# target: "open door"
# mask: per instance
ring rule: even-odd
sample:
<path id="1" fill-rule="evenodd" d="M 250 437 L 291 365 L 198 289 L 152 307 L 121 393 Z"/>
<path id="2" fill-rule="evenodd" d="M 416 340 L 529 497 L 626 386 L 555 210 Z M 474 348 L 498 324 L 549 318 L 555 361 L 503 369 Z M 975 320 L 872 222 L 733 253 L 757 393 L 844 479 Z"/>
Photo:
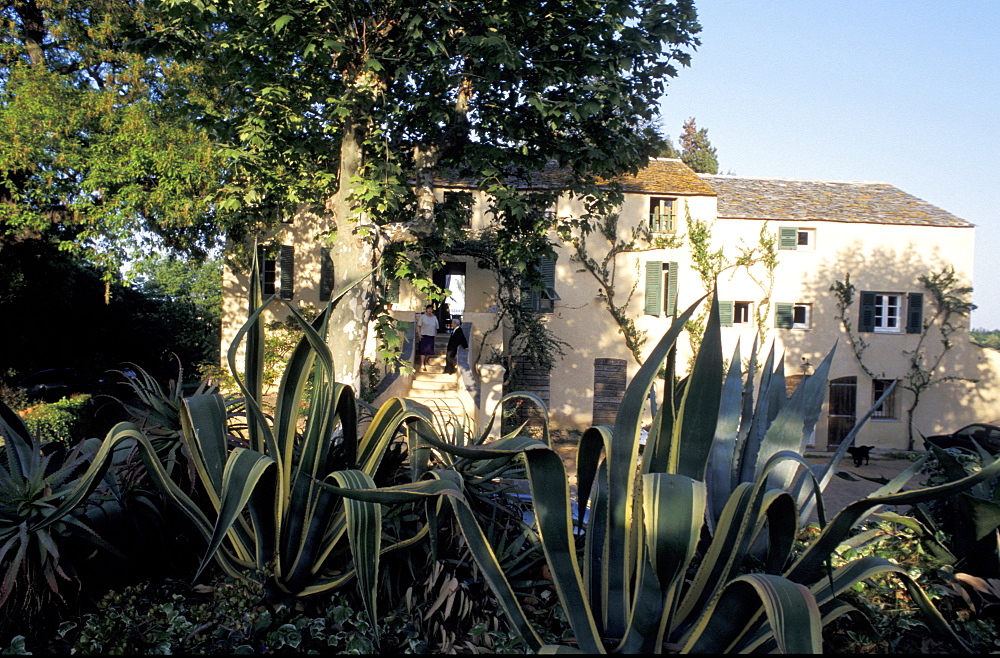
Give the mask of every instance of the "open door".
<path id="1" fill-rule="evenodd" d="M 450 320 L 452 316 L 461 319 L 465 309 L 465 302 L 466 262 L 446 262 L 443 267 L 433 273 L 432 280 L 434 284 L 451 291 L 445 302 L 437 307 L 436 313 L 442 333 L 450 329 Z"/>

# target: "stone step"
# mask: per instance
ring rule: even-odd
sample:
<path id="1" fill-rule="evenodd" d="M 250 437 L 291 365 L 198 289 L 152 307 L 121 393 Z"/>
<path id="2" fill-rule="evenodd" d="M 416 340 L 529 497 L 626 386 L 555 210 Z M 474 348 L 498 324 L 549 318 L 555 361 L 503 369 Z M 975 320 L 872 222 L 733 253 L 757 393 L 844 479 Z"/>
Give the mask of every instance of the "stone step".
<path id="1" fill-rule="evenodd" d="M 453 393 L 457 391 L 457 386 L 454 380 L 449 381 L 415 380 L 411 384 L 411 395 L 418 392 L 427 395 Z"/>

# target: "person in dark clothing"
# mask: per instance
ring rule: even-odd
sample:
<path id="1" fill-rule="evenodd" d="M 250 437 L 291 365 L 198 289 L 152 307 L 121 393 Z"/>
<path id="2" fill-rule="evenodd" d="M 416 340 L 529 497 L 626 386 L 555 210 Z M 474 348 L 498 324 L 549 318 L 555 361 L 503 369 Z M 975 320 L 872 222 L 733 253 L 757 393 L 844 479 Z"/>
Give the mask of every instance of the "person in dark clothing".
<path id="1" fill-rule="evenodd" d="M 449 340 L 446 353 L 446 364 L 444 372 L 450 374 L 456 372 L 457 360 L 457 354 L 459 347 L 468 348 L 468 344 L 460 322 L 457 318 L 452 320 L 453 331 Z"/>

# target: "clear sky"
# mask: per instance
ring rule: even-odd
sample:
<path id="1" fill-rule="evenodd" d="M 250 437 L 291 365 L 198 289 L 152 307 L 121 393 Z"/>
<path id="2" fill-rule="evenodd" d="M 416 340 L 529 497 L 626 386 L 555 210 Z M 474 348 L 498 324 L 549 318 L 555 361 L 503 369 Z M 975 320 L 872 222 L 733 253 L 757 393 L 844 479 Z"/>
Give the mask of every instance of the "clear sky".
<path id="1" fill-rule="evenodd" d="M 663 130 L 676 140 L 686 119 L 693 116 L 717 149 L 721 172 L 747 176 L 888 183 L 977 225 L 973 300 L 979 307 L 972 315 L 973 328 L 1000 329 L 1000 203 L 993 197 L 1000 196 L 1000 0 L 697 0 L 702 45 L 670 84 L 661 109 Z"/>

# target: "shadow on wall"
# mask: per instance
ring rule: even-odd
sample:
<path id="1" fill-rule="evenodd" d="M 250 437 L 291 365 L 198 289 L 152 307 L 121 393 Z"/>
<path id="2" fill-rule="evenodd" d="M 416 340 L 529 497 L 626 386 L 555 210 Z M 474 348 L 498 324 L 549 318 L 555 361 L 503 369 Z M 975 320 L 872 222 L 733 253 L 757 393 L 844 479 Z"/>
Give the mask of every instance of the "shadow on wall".
<path id="1" fill-rule="evenodd" d="M 786 348 L 786 371 L 794 372 L 804 358 L 816 366 L 836 340 L 838 353 L 830 379 L 858 373 L 857 349 L 852 348 L 851 339 L 841 323 L 836 294 L 830 289 L 837 281 L 844 282 L 848 274 L 855 289 L 853 301 L 846 311 L 855 339 L 860 338 L 870 345 L 860 353 L 862 361 L 877 378 L 903 379 L 909 369 L 910 353 L 917 348 L 920 335 L 902 332 L 893 334 L 858 332 L 861 291 L 900 293 L 904 299 L 907 293 L 923 293 L 923 318 L 926 323 L 933 318 L 935 308 L 932 296 L 918 278 L 941 272 L 949 266 L 936 248 L 930 258 L 915 259 L 913 254 L 920 252 L 901 244 L 898 249 L 880 246 L 864 252 L 844 250 L 831 259 L 820 260 L 814 273 L 802 280 L 801 289 L 807 291 L 800 300 L 781 300 L 811 304 L 810 331 L 771 329 L 772 335 L 780 338 Z M 914 428 L 925 435 L 954 430 L 970 422 L 991 420 L 1000 416 L 1000 360 L 969 341 L 969 318 L 952 316 L 956 330 L 951 336 L 952 349 L 948 350 L 933 376 L 935 380 L 948 379 L 924 391 L 914 417 Z M 943 350 L 942 335 L 936 322 L 921 345 L 925 363 L 932 363 Z M 912 392 L 901 391 L 899 418 L 905 421 L 906 411 L 912 401 Z M 858 395 L 858 413 L 867 412 L 866 398 Z M 870 390 L 870 378 L 859 375 L 866 382 L 863 390 Z M 900 321 L 905 329 L 906 319 L 904 307 Z M 920 447 L 919 436 L 915 447 Z"/>

